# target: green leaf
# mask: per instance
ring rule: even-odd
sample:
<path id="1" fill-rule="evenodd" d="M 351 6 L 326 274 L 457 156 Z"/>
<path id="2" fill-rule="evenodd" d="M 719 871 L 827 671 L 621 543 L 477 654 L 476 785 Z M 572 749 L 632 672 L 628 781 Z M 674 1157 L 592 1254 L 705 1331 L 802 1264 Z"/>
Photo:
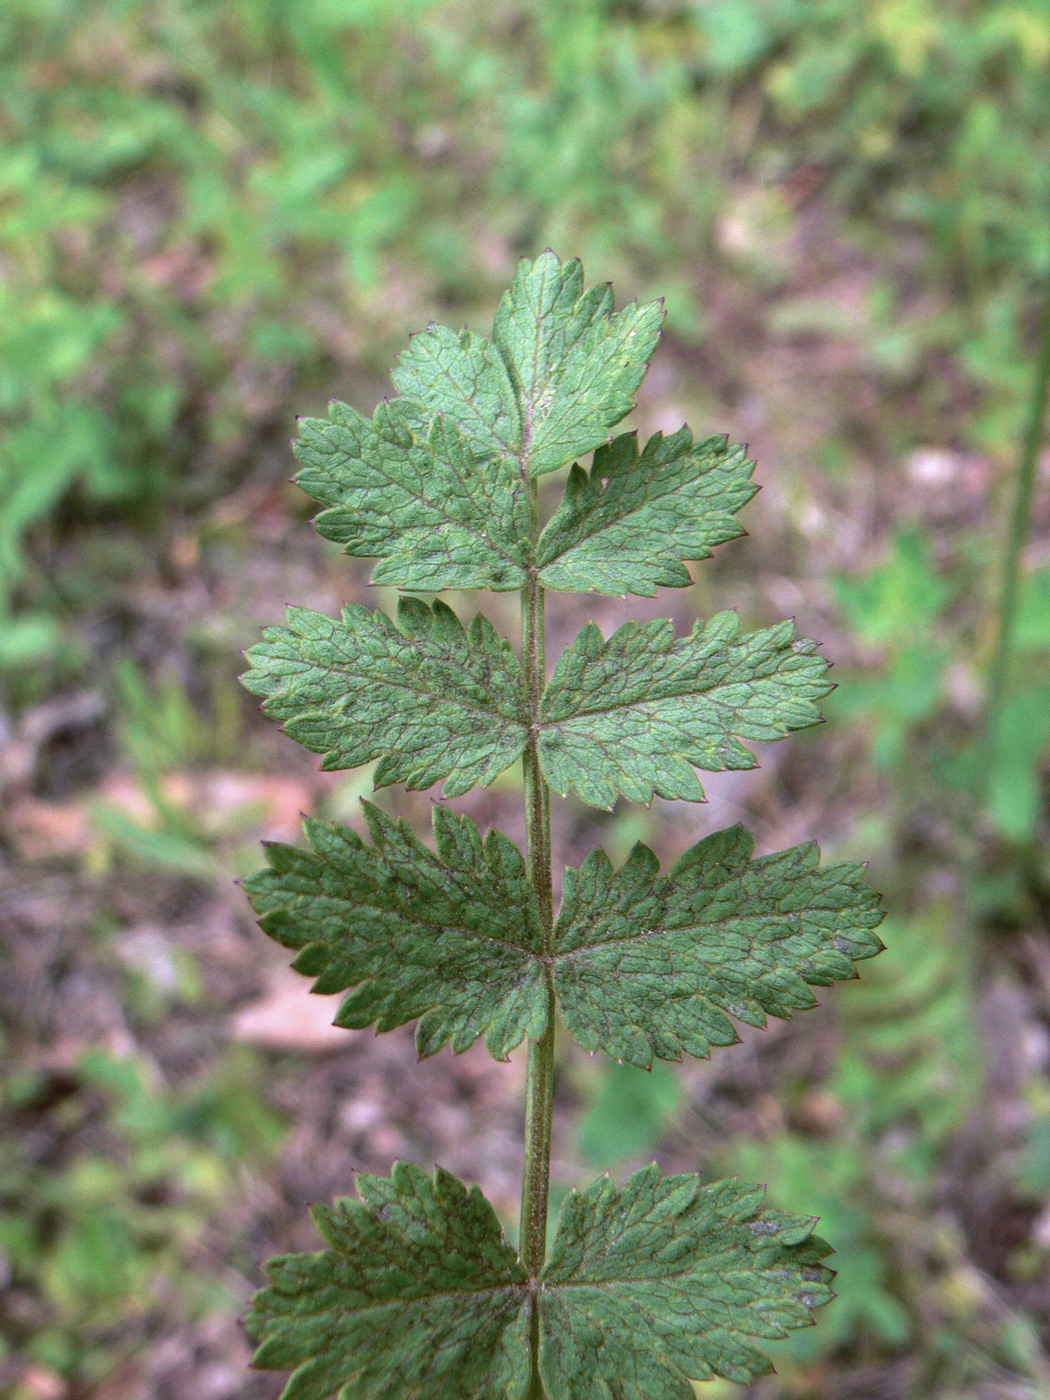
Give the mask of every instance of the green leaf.
<path id="1" fill-rule="evenodd" d="M 729 1016 L 750 1025 L 764 1027 L 767 1015 L 790 1018 L 794 1010 L 816 1005 L 810 987 L 855 977 L 853 962 L 876 955 L 884 946 L 873 931 L 882 920 L 877 893 L 863 882 L 863 866 L 852 864 L 819 869 L 819 850 L 814 842 L 753 860 L 754 838 L 743 827 L 737 826 L 709 835 L 680 858 L 666 877 L 659 877 L 657 857 L 645 845 L 636 845 L 626 863 L 615 873 L 604 851 L 592 851 L 579 871 L 566 871 L 562 908 L 555 929 L 554 982 L 567 1027 L 584 1047 L 640 1067 L 686 1054 L 704 1057 L 713 1045 L 732 1045 L 738 1038 Z"/>
<path id="2" fill-rule="evenodd" d="M 434 414 L 446 414 L 455 420 L 478 458 L 511 454 L 534 478 L 557 469 L 606 442 L 610 431 L 633 407 L 633 399 L 657 342 L 664 313 L 662 303 L 635 304 L 615 313 L 609 286 L 584 291 L 582 269 L 577 259 L 563 265 L 549 250 L 533 263 L 523 260 L 511 288 L 497 310 L 492 339 L 435 325 L 413 338 L 392 374 L 399 391 Z"/>
<path id="3" fill-rule="evenodd" d="M 890 552 L 883 562 L 860 576 L 835 578 L 834 585 L 838 600 L 852 630 L 863 640 L 876 646 L 888 646 L 897 651 L 909 643 L 917 643 L 925 651 L 938 630 L 938 624 L 953 596 L 953 586 L 934 568 L 928 543 L 921 532 L 912 525 L 897 530 Z"/>
<path id="4" fill-rule="evenodd" d="M 391 375 L 402 395 L 423 405 L 431 414 L 443 414 L 453 419 L 479 458 L 508 454 L 517 457 L 522 443 L 521 413 L 508 369 L 497 347 L 488 339 L 464 329 L 460 332 L 432 324 L 426 331 L 414 335 Z"/>
<path id="5" fill-rule="evenodd" d="M 347 554 L 381 559 L 372 581 L 420 591 L 481 588 L 516 590 L 524 586 L 529 516 L 525 487 L 516 459 L 491 454 L 479 460 L 449 417 L 429 417 L 423 409 L 405 399 L 379 406 L 371 422 L 343 403 L 332 403 L 328 419 L 302 419 L 296 453 L 304 467 L 295 480 L 306 493 L 326 507 L 314 522 L 322 535 L 342 545 Z"/>
<path id="6" fill-rule="evenodd" d="M 815 642 L 795 639 L 793 623 L 787 622 L 740 637 L 737 614 L 725 612 L 695 627 L 691 635 L 676 641 L 669 619 L 625 624 L 607 642 L 594 624 L 588 625 L 561 657 L 541 703 L 540 755 L 545 775 L 554 790 L 562 794 L 573 788 L 586 803 L 610 807 L 619 793 L 635 801 L 649 801 L 654 793 L 669 799 L 703 800 L 703 789 L 693 770 L 749 769 L 756 761 L 740 740 L 769 741 L 821 721 L 814 702 L 832 689 L 825 677 L 827 663 L 815 654 Z"/>
<path id="7" fill-rule="evenodd" d="M 0 674 L 26 670 L 48 660 L 59 651 L 63 638 L 62 628 L 58 621 L 42 612 L 30 612 L 14 618 L 0 615 Z"/>
<path id="8" fill-rule="evenodd" d="M 607 1176 L 563 1203 L 539 1298 L 541 1321 L 541 1375 L 550 1400 L 694 1400 L 690 1379 L 705 1380 L 718 1376 L 745 1383 L 772 1370 L 769 1360 L 749 1339 L 782 1339 L 790 1329 L 811 1325 L 811 1309 L 829 1301 L 831 1272 L 819 1262 L 831 1250 L 812 1234 L 813 1219 L 760 1209 L 763 1188 L 745 1186 L 732 1179 L 703 1187 L 695 1175 L 662 1176 L 655 1164 L 634 1174 L 620 1191 Z"/>
<path id="9" fill-rule="evenodd" d="M 286 732 L 310 751 L 322 754 L 325 770 L 349 768 L 377 759 L 376 786 L 402 781 L 416 790 L 445 779 L 445 795 L 460 795 L 479 783 L 486 786 L 523 752 L 527 722 L 520 667 L 512 651 L 483 617 L 475 617 L 466 632 L 451 609 L 437 601 L 431 608 L 415 599 L 401 600 L 397 626 L 383 614 L 352 604 L 344 609 L 341 622 L 306 609 L 289 608 L 289 628 L 267 628 L 263 641 L 246 652 L 252 668 L 242 680 L 247 689 L 265 697 L 264 711 L 284 724 Z"/>
<path id="10" fill-rule="evenodd" d="M 267 850 L 270 867 L 245 880 L 245 888 L 267 934 L 298 953 L 295 969 L 317 979 L 314 990 L 326 994 L 357 988 L 341 1005 L 335 1024 L 354 1029 L 372 1024 L 381 1032 L 420 1018 L 415 1041 L 421 1055 L 434 1054 L 449 1042 L 455 1051 L 466 1050 L 482 1033 L 493 1056 L 502 1060 L 527 1035 L 537 1039 L 546 1030 L 548 999 L 541 961 L 542 937 L 537 908 L 521 852 L 502 834 L 491 831 L 484 843 L 474 823 L 439 806 L 432 813 L 438 854 L 433 853 L 404 825 L 363 803 L 374 845 L 368 845 L 346 827 L 309 820 L 304 824 L 311 851 L 273 843 Z"/>
<path id="11" fill-rule="evenodd" d="M 745 533 L 732 516 L 755 495 L 757 487 L 749 480 L 754 467 L 742 448 L 730 446 L 726 437 L 713 437 L 696 444 L 685 426 L 668 438 L 657 432 L 639 456 L 636 433 L 624 434 L 596 450 L 591 474 L 574 465 L 560 507 L 543 531 L 537 550 L 541 584 L 551 589 L 651 596 L 658 586 L 687 586 L 693 581 L 683 561 L 707 559 L 715 546 Z"/>
<path id="12" fill-rule="evenodd" d="M 687 1378 L 706 1379 L 718 1374 L 744 1383 L 772 1369 L 750 1339 L 773 1340 L 812 1322 L 811 1310 L 829 1300 L 831 1272 L 820 1263 L 829 1248 L 812 1234 L 813 1219 L 760 1209 L 763 1189 L 726 1181 L 702 1187 L 697 1176 L 662 1176 L 655 1165 L 637 1173 L 619 1191 L 607 1177 L 565 1200 L 539 1294 L 530 1291 L 526 1271 L 503 1237 L 496 1215 L 481 1193 L 439 1168 L 432 1181 L 419 1167 L 397 1162 L 390 1179 L 358 1175 L 359 1201 L 345 1199 L 312 1212 L 328 1250 L 273 1258 L 266 1267 L 271 1284 L 255 1296 L 246 1324 L 260 1344 L 256 1367 L 293 1370 L 281 1400 L 371 1400 L 380 1394 L 387 1400 L 521 1400 L 530 1382 L 530 1298 L 538 1298 L 541 1373 L 549 1400 L 694 1400 Z"/>
<path id="13" fill-rule="evenodd" d="M 395 1164 L 391 1179 L 359 1174 L 355 1181 L 362 1201 L 340 1199 L 330 1208 L 316 1206 L 312 1215 L 329 1248 L 323 1252 L 277 1257 L 266 1266 L 271 1285 L 256 1295 L 246 1325 L 261 1344 L 254 1362 L 260 1369 L 294 1369 L 281 1400 L 324 1400 L 338 1393 L 340 1400 L 452 1400 L 521 1400 L 530 1379 L 529 1314 L 525 1269 L 503 1237 L 495 1212 L 477 1187 L 468 1188 L 440 1168 L 432 1180 L 419 1168 L 403 1162 Z"/>
<path id="14" fill-rule="evenodd" d="M 249 649 L 246 688 L 265 697 L 264 709 L 299 743 L 323 756 L 325 770 L 349 768 L 377 759 L 376 786 L 399 782 L 421 789 L 443 780 L 448 798 L 489 783 L 522 754 L 528 721 L 519 662 L 485 619 L 476 617 L 467 632 L 447 606 L 402 599 L 396 627 L 384 614 L 350 604 L 340 621 L 305 609 L 289 609 L 289 627 L 266 629 L 264 642 Z M 544 773 L 557 792 L 575 789 L 585 802 L 608 807 L 619 794 L 645 802 L 654 795 L 702 800 L 703 790 L 692 769 L 751 768 L 755 759 L 739 740 L 773 740 L 821 719 L 813 701 L 829 691 L 823 659 L 813 654 L 815 642 L 796 640 L 789 622 L 738 638 L 739 619 L 725 612 L 677 642 L 669 620 L 626 624 L 606 642 L 591 624 L 562 656 L 542 701 L 540 747 Z"/>
<path id="15" fill-rule="evenodd" d="M 656 346 L 664 314 L 662 302 L 631 306 L 614 313 L 611 287 L 607 285 L 584 291 L 582 266 L 576 258 L 563 265 L 549 249 L 532 263 L 522 260 L 510 290 L 503 296 L 494 321 L 493 337 L 504 356 L 518 390 L 522 429 L 521 450 L 533 478 L 558 469 L 607 441 L 609 430 L 627 415 Z"/>
<path id="16" fill-rule="evenodd" d="M 712 834 L 686 853 L 664 878 L 652 851 L 639 844 L 618 872 L 600 849 L 565 874 L 563 902 L 550 953 L 545 955 L 538 911 L 521 852 L 497 831 L 483 840 L 473 821 L 436 806 L 433 817 L 437 850 L 434 854 L 402 824 L 365 802 L 371 846 L 346 827 L 307 820 L 308 851 L 277 843 L 268 846 L 269 867 L 244 883 L 266 933 L 298 954 L 294 964 L 324 995 L 356 988 L 340 1007 L 335 1024 L 355 1029 L 374 1024 L 382 1032 L 418 1018 L 417 1048 L 427 1056 L 447 1045 L 460 1052 L 484 1034 L 489 1050 L 501 1060 L 527 1036 L 537 1038 L 547 1029 L 549 977 L 569 1029 L 584 1047 L 642 1068 L 737 1040 L 730 1016 L 753 1026 L 816 1004 L 809 988 L 854 976 L 853 962 L 880 951 L 878 896 L 862 880 L 862 866 L 844 865 L 821 870 L 815 844 L 753 859 L 753 838 L 740 826 Z"/>

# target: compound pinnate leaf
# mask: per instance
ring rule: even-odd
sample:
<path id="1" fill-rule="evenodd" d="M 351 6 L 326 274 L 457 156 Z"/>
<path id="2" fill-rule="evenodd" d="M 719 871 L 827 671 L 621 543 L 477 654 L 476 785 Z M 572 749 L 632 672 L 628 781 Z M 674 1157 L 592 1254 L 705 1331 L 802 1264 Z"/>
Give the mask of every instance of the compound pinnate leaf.
<path id="1" fill-rule="evenodd" d="M 636 434 L 623 434 L 596 451 L 591 474 L 574 465 L 560 507 L 543 531 L 537 550 L 541 584 L 553 590 L 652 595 L 658 586 L 687 586 L 693 581 L 683 561 L 707 559 L 715 546 L 744 533 L 733 517 L 758 489 L 750 480 L 754 465 L 740 447 L 730 446 L 725 436 L 696 443 L 687 427 L 668 437 L 656 433 L 639 456 Z"/>
<path id="2" fill-rule="evenodd" d="M 381 1032 L 419 1018 L 416 1040 L 421 1055 L 434 1054 L 449 1042 L 455 1051 L 465 1050 L 483 1033 L 492 1055 L 501 1060 L 527 1035 L 537 1038 L 546 1030 L 548 999 L 541 961 L 542 937 L 536 903 L 521 853 L 507 838 L 494 831 L 483 841 L 474 822 L 436 806 L 433 816 L 437 853 L 433 853 L 406 828 L 366 802 L 364 808 L 374 845 L 367 844 L 348 828 L 310 820 L 304 824 L 311 851 L 274 843 L 268 847 L 269 868 L 246 879 L 245 888 L 267 934 L 298 953 L 295 969 L 317 979 L 314 990 L 325 994 L 357 988 L 341 1005 L 335 1024 L 354 1029 L 372 1024 Z"/>
<path id="3" fill-rule="evenodd" d="M 306 748 L 322 755 L 325 770 L 349 768 L 377 759 L 376 786 L 400 781 L 417 790 L 443 780 L 448 797 L 491 782 L 523 752 L 527 722 L 519 662 L 485 619 L 477 616 L 466 631 L 451 610 L 438 601 L 431 608 L 415 599 L 403 599 L 399 607 L 397 627 L 385 614 L 348 604 L 340 621 L 305 609 L 289 608 L 289 628 L 267 628 L 263 641 L 246 652 L 252 668 L 242 679 L 247 689 L 265 697 L 264 711 L 283 723 L 287 733 Z"/>
<path id="4" fill-rule="evenodd" d="M 397 1162 L 389 1179 L 359 1174 L 356 1181 L 361 1200 L 340 1199 L 331 1208 L 315 1207 L 314 1219 L 329 1248 L 323 1252 L 276 1257 L 266 1267 L 271 1284 L 255 1296 L 246 1324 L 260 1344 L 254 1364 L 261 1369 L 293 1369 L 281 1400 L 327 1400 L 338 1393 L 340 1400 L 442 1400 L 468 1396 L 475 1400 L 521 1400 L 530 1377 L 528 1292 L 526 1271 L 504 1238 L 494 1210 L 476 1186 L 468 1190 L 457 1178 L 439 1169 L 432 1181 L 419 1167 Z"/>
<path id="5" fill-rule="evenodd" d="M 588 1049 L 646 1068 L 657 1058 L 676 1061 L 684 1053 L 704 1057 L 713 1045 L 729 1045 L 738 1038 L 730 1018 L 763 1027 L 767 1014 L 785 1018 L 816 1003 L 809 987 L 855 977 L 854 962 L 877 954 L 883 946 L 874 931 L 882 919 L 877 893 L 863 882 L 863 866 L 852 864 L 821 869 L 814 842 L 753 860 L 754 838 L 740 825 L 711 834 L 681 857 L 666 877 L 659 877 L 656 855 L 640 844 L 617 872 L 601 850 L 590 853 L 580 870 L 566 871 L 562 909 L 555 930 L 554 983 L 568 1030 Z"/>
<path id="6" fill-rule="evenodd" d="M 498 307 L 491 339 L 434 325 L 413 338 L 392 374 L 399 391 L 430 411 L 453 417 L 478 458 L 510 453 L 533 478 L 558 469 L 607 441 L 611 430 L 628 412 L 657 342 L 664 314 L 662 304 L 633 305 L 614 313 L 611 290 L 606 286 L 584 291 L 581 265 L 575 260 L 563 265 L 549 250 L 533 263 L 522 261 L 512 287 Z"/>
<path id="7" fill-rule="evenodd" d="M 499 454 L 477 459 L 451 418 L 433 417 L 406 399 L 380 405 L 371 421 L 341 402 L 331 404 L 328 419 L 302 419 L 296 453 L 303 466 L 295 480 L 306 493 L 325 507 L 314 522 L 322 535 L 339 543 L 347 554 L 381 559 L 372 581 L 420 591 L 480 588 L 509 591 L 524 586 L 529 510 L 518 461 Z"/>
<path id="8" fill-rule="evenodd" d="M 696 1176 L 662 1176 L 655 1164 L 634 1174 L 619 1191 L 608 1177 L 564 1201 L 539 1297 L 541 1320 L 541 1375 L 550 1400 L 695 1400 L 691 1382 L 720 1376 L 745 1384 L 773 1368 L 751 1339 L 771 1340 L 812 1322 L 811 1310 L 829 1300 L 831 1272 L 820 1262 L 831 1250 L 812 1234 L 813 1219 L 760 1210 L 764 1190 L 727 1180 L 703 1187 Z"/>
<path id="9" fill-rule="evenodd" d="M 827 663 L 815 653 L 815 642 L 795 639 L 791 622 L 739 636 L 739 617 L 729 611 L 697 625 L 689 636 L 676 641 L 669 619 L 625 624 L 607 642 L 595 625 L 587 625 L 560 659 L 541 703 L 540 756 L 545 775 L 555 792 L 575 790 L 586 803 L 611 807 L 618 793 L 636 801 L 649 801 L 654 793 L 669 799 L 703 800 L 703 789 L 693 770 L 751 769 L 756 761 L 740 740 L 774 740 L 822 719 L 814 703 L 832 688 L 825 678 Z"/>

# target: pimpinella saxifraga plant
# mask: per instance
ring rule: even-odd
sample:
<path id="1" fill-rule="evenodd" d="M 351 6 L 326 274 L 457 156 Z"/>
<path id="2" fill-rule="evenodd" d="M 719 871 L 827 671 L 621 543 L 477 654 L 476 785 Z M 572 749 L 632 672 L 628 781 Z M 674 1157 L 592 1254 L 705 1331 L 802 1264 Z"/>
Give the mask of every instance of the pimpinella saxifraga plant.
<path id="1" fill-rule="evenodd" d="M 284 1400 L 690 1400 L 689 1378 L 748 1381 L 770 1369 L 760 1342 L 811 1322 L 811 1310 L 830 1298 L 827 1252 L 808 1218 L 763 1209 L 761 1188 L 642 1169 L 619 1188 L 608 1178 L 566 1198 L 546 1252 L 555 1013 L 584 1047 L 642 1067 L 735 1042 L 733 1019 L 755 1026 L 815 1003 L 810 987 L 854 976 L 854 961 L 879 952 L 877 899 L 854 864 L 822 869 L 813 844 L 755 859 L 752 837 L 740 826 L 710 834 L 662 875 L 652 851 L 639 844 L 618 871 L 600 849 L 565 875 L 560 911 L 552 904 L 550 791 L 595 805 L 704 796 L 696 771 L 754 766 L 743 740 L 774 740 L 817 721 L 827 665 L 788 623 L 745 634 L 729 611 L 676 638 L 670 621 L 628 622 L 609 638 L 587 625 L 546 676 L 544 609 L 547 590 L 645 594 L 691 582 L 686 565 L 742 532 L 733 515 L 752 497 L 751 462 L 722 438 L 611 436 L 628 411 L 660 336 L 661 304 L 614 309 L 609 287 L 584 289 L 581 266 L 547 253 L 521 266 L 488 338 L 435 326 L 414 337 L 393 375 L 400 394 L 368 419 L 343 404 L 301 426 L 299 485 L 323 507 L 316 526 L 349 554 L 379 559 L 374 580 L 416 592 L 479 588 L 521 592 L 521 656 L 480 615 L 465 629 L 447 605 L 404 598 L 396 619 L 350 604 L 339 619 L 296 608 L 252 650 L 246 683 L 291 736 L 337 770 L 376 761 L 375 781 L 460 795 L 522 761 L 528 849 L 437 805 L 433 852 L 406 827 L 366 804 L 370 841 L 343 827 L 309 820 L 306 849 L 277 844 L 246 888 L 267 934 L 298 953 L 294 965 L 324 993 L 347 991 L 336 1024 L 383 1031 L 416 1020 L 419 1052 L 463 1051 L 481 1036 L 497 1060 L 528 1040 L 526 1139 L 519 1253 L 477 1187 L 400 1162 L 389 1177 L 357 1176 L 358 1195 L 313 1212 L 326 1250 L 274 1259 L 249 1316 L 260 1367 L 292 1370 Z M 569 465 L 563 500 L 545 524 L 539 515 L 538 480 Z"/>

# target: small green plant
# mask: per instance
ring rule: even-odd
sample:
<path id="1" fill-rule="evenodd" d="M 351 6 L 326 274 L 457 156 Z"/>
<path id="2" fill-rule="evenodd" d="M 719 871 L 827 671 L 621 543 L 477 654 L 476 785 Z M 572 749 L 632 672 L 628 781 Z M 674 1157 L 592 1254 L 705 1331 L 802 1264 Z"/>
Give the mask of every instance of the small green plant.
<path id="1" fill-rule="evenodd" d="M 283 1125 L 262 1101 L 259 1064 L 239 1046 L 200 1078 L 176 1088 L 160 1079 L 156 1065 L 141 1056 L 117 1057 L 102 1049 L 88 1050 L 70 1069 L 59 1072 L 21 1066 L 5 1044 L 5 1078 L 0 1084 L 0 1253 L 6 1278 L 0 1362 L 8 1386 L 21 1367 L 47 1367 L 70 1384 L 63 1394 L 100 1392 L 128 1354 L 154 1341 L 160 1327 L 234 1305 L 227 1274 L 210 1255 L 208 1219 L 228 1215 L 245 1175 L 271 1160 L 283 1137 Z M 3 1395 L 25 1400 L 41 1391 L 15 1383 Z"/>
<path id="2" fill-rule="evenodd" d="M 384 1031 L 416 1019 L 419 1053 L 466 1049 L 481 1036 L 499 1061 L 527 1039 L 526 1143 L 519 1251 L 512 1248 L 479 1188 L 399 1162 L 389 1178 L 358 1175 L 358 1195 L 313 1212 L 327 1250 L 273 1259 L 249 1317 L 261 1368 L 292 1369 L 287 1400 L 383 1396 L 417 1400 L 683 1400 L 694 1378 L 748 1382 L 771 1367 L 753 1341 L 783 1337 L 832 1296 L 813 1219 L 762 1209 L 763 1188 L 641 1169 L 620 1189 L 607 1177 L 564 1200 L 548 1251 L 548 1209 L 556 1015 L 585 1048 L 638 1067 L 736 1042 L 733 1019 L 753 1026 L 815 1004 L 811 987 L 855 976 L 854 961 L 879 952 L 877 899 L 854 864 L 821 869 L 814 844 L 755 858 L 753 838 L 740 826 L 710 834 L 661 876 L 654 852 L 639 843 L 618 871 L 600 849 L 565 874 L 560 912 L 552 902 L 550 791 L 592 804 L 704 797 L 695 770 L 748 769 L 756 762 L 742 741 L 776 739 L 818 721 L 827 665 L 788 622 L 747 634 L 729 611 L 676 638 L 670 621 L 628 622 L 608 639 L 588 624 L 547 675 L 543 615 L 547 590 L 647 595 L 692 581 L 686 566 L 742 532 L 733 515 L 753 496 L 752 463 L 725 439 L 656 434 L 640 451 L 635 434 L 610 435 L 627 413 L 660 336 L 661 303 L 614 309 L 610 288 L 584 289 L 579 261 L 561 264 L 550 251 L 520 268 L 488 338 L 435 326 L 415 337 L 393 374 L 402 397 L 382 404 L 371 421 L 344 405 L 301 425 L 299 485 L 324 507 L 316 525 L 352 555 L 379 558 L 374 580 L 414 591 L 479 588 L 521 592 L 522 656 L 480 615 L 465 629 L 447 605 L 403 598 L 396 619 L 349 604 L 339 620 L 297 608 L 250 651 L 246 683 L 291 736 L 337 770 L 378 760 L 374 781 L 461 795 L 522 760 L 528 849 L 436 805 L 436 852 L 371 804 L 364 806 L 371 842 L 343 827 L 307 821 L 308 850 L 278 844 L 246 888 L 267 934 L 298 953 L 295 964 L 323 992 L 347 991 L 336 1024 Z M 542 480 L 569 466 L 563 500 L 544 523 Z M 589 474 L 574 460 L 595 453 Z"/>

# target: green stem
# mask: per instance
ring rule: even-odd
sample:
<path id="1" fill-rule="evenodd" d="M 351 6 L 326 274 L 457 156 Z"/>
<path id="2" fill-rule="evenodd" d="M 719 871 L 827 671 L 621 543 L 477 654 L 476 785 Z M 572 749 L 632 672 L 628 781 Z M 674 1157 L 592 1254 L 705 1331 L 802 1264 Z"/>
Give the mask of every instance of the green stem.
<path id="1" fill-rule="evenodd" d="M 1050 279 L 1048 279 L 1043 310 L 1040 351 L 1017 475 L 1016 495 L 1007 538 L 998 603 L 998 638 L 991 673 L 986 715 L 982 779 L 983 796 L 987 798 L 987 787 L 995 757 L 1001 714 L 1010 673 L 1019 593 L 1022 549 L 1029 529 L 1038 455 L 1043 438 L 1043 427 L 1050 386 Z"/>
<path id="2" fill-rule="evenodd" d="M 529 1274 L 533 1289 L 530 1335 L 532 1374 L 527 1400 L 543 1400 L 544 1392 L 539 1370 L 540 1322 L 536 1285 L 545 1257 L 549 1189 L 554 1057 L 553 996 L 550 1000 L 548 1029 L 542 1039 L 529 1041 L 527 1073 L 526 1110 L 527 1123 L 521 1227 L 521 1256 Z"/>
<path id="3" fill-rule="evenodd" d="M 539 908 L 544 954 L 552 952 L 553 907 L 549 788 L 542 775 L 538 744 L 540 703 L 545 683 L 544 593 L 534 567 L 522 592 L 522 642 L 526 692 L 530 723 L 523 761 L 526 805 L 527 853 L 529 876 Z M 545 1257 L 549 1195 L 555 1035 L 553 986 L 548 977 L 548 1018 L 545 1033 L 537 1040 L 530 1039 L 528 1049 L 526 1100 L 526 1132 L 520 1238 L 520 1254 L 535 1289 Z M 531 1324 L 532 1378 L 527 1400 L 543 1400 L 543 1388 L 539 1373 L 539 1314 L 534 1297 Z M 532 539 L 538 534 L 538 509 L 535 487 L 529 484 Z"/>
<path id="4" fill-rule="evenodd" d="M 551 1015 L 545 1035 L 538 1040 L 529 1040 L 527 1071 L 526 1106 L 527 1120 L 521 1220 L 521 1257 L 532 1279 L 537 1278 L 544 1264 L 549 1191 L 554 1059 L 553 1003 L 549 1009 Z"/>

